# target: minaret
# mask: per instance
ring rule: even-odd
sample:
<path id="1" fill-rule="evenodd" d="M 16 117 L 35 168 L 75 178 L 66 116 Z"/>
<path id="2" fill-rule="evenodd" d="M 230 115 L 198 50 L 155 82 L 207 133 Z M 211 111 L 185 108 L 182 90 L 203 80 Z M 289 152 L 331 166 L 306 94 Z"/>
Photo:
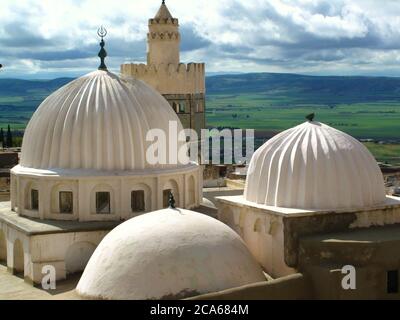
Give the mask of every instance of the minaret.
<path id="1" fill-rule="evenodd" d="M 147 64 L 125 63 L 121 65 L 121 74 L 127 76 L 133 77 L 144 81 L 163 95 L 177 114 L 185 129 L 188 128 L 195 130 L 200 138 L 201 134 L 201 129 L 205 128 L 205 63 L 193 63 L 185 64 L 180 61 L 180 37 L 178 20 L 172 16 L 164 1 L 162 1 L 162 4 L 154 18 L 148 20 L 149 31 L 147 35 Z"/>
<path id="2" fill-rule="evenodd" d="M 147 36 L 148 42 L 147 64 L 152 65 L 169 64 L 178 65 L 180 61 L 180 36 L 178 19 L 173 18 L 164 1 L 163 1 L 159 10 L 154 18 L 149 20 L 149 32 Z"/>

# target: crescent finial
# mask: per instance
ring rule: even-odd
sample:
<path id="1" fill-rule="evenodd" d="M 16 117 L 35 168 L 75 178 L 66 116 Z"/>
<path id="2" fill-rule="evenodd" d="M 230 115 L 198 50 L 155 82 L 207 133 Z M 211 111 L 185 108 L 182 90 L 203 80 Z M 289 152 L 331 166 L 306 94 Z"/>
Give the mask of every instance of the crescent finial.
<path id="1" fill-rule="evenodd" d="M 97 34 L 99 34 L 97 35 L 103 39 L 105 36 L 106 38 L 107 33 L 107 29 L 102 26 L 98 29 Z"/>

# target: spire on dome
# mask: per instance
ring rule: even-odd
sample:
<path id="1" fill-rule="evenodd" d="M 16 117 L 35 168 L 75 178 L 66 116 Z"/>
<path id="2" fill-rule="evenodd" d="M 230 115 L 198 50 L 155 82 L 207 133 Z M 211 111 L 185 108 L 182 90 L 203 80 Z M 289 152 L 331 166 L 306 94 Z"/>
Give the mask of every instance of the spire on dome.
<path id="1" fill-rule="evenodd" d="M 163 0 L 160 8 L 157 13 L 155 17 L 155 19 L 173 19 L 173 18 L 165 3 L 165 0 Z"/>
<path id="2" fill-rule="evenodd" d="M 107 34 L 107 30 L 102 26 L 98 29 L 98 31 L 97 33 L 99 37 L 101 37 L 100 47 L 101 47 L 100 51 L 99 51 L 98 55 L 101 61 L 101 63 L 98 69 L 101 70 L 107 71 L 107 68 L 105 64 L 105 58 L 107 57 L 107 53 L 105 49 L 104 48 L 105 45 L 104 38 Z"/>

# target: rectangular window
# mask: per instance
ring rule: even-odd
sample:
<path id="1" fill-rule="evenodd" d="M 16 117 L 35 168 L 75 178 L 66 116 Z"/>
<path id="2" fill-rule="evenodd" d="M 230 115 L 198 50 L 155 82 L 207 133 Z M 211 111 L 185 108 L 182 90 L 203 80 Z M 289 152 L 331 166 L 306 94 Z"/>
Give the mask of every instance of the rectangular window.
<path id="1" fill-rule="evenodd" d="M 179 113 L 185 113 L 185 103 L 180 103 L 179 106 Z"/>
<path id="2" fill-rule="evenodd" d="M 399 291 L 399 279 L 398 270 L 387 271 L 387 293 L 391 294 L 398 293 Z"/>
<path id="3" fill-rule="evenodd" d="M 72 214 L 73 212 L 73 193 L 71 192 L 66 192 L 64 191 L 59 193 L 59 199 L 60 213 L 65 214 Z"/>
<path id="4" fill-rule="evenodd" d="M 110 198 L 110 193 L 108 192 L 97 192 L 96 195 L 96 213 L 99 214 L 109 214 L 111 213 Z"/>
<path id="5" fill-rule="evenodd" d="M 144 191 L 132 191 L 131 196 L 131 204 L 132 212 L 144 212 L 145 210 L 145 195 Z"/>
<path id="6" fill-rule="evenodd" d="M 202 102 L 197 102 L 196 105 L 196 112 L 203 112 L 203 106 Z"/>
<path id="7" fill-rule="evenodd" d="M 227 175 L 227 167 L 221 166 L 219 168 L 219 175 L 220 179 L 222 177 L 226 177 Z"/>
<path id="8" fill-rule="evenodd" d="M 32 189 L 31 192 L 31 209 L 34 210 L 38 210 L 39 208 L 39 194 L 38 190 Z"/>
<path id="9" fill-rule="evenodd" d="M 168 189 L 163 191 L 163 206 L 164 208 L 168 208 L 169 206 L 169 196 L 172 191 L 171 189 Z"/>

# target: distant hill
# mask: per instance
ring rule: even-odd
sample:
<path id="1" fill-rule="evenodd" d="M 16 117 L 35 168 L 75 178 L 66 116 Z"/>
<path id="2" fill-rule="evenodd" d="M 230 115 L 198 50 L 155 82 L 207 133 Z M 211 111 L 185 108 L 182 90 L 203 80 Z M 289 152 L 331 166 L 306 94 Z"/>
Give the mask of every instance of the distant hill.
<path id="1" fill-rule="evenodd" d="M 311 76 L 292 74 L 264 73 L 251 73 L 247 74 L 226 74 L 208 75 L 206 79 L 207 99 L 207 127 L 256 129 L 257 136 L 260 141 L 304 121 L 304 116 L 312 112 L 316 112 L 318 120 L 350 134 L 358 138 L 371 139 L 388 142 L 400 141 L 400 78 L 376 77 Z M 32 114 L 46 97 L 59 88 L 73 80 L 72 78 L 59 78 L 52 80 L 32 80 L 0 79 L 0 128 L 6 129 L 9 123 L 17 135 L 21 136 Z M 399 157 L 383 144 L 383 150 L 377 152 L 370 148 L 381 161 L 399 164 Z"/>
<path id="2" fill-rule="evenodd" d="M 33 94 L 49 94 L 72 80 L 71 78 L 59 78 L 52 80 L 31 80 L 9 79 L 0 79 L 0 96 L 29 96 Z"/>
<path id="3" fill-rule="evenodd" d="M 252 74 L 218 75 L 207 78 L 207 127 L 255 129 L 259 137 L 269 138 L 284 130 L 301 123 L 307 114 L 316 113 L 317 120 L 325 123 L 360 139 L 372 139 L 388 142 L 400 142 L 400 78 L 378 77 L 371 77 L 311 76 L 292 74 L 260 73 L 250 73 Z"/>
<path id="4" fill-rule="evenodd" d="M 263 73 L 252 73 L 248 74 L 224 75 L 212 76 L 207 78 L 207 94 L 234 94 L 246 93 L 263 94 L 271 96 L 297 97 L 297 103 L 330 103 L 334 104 L 339 103 L 370 102 L 388 100 L 392 101 L 400 99 L 400 78 L 380 77 L 362 77 L 350 76 L 346 77 L 338 76 L 309 76 L 293 74 Z"/>
<path id="5" fill-rule="evenodd" d="M 44 99 L 59 88 L 72 80 L 68 78 L 58 78 L 60 79 L 48 80 L 30 80 L 8 79 L 0 79 L 0 128 L 6 128 L 10 124 L 13 130 L 21 130 L 25 128 L 33 113 Z"/>
<path id="6" fill-rule="evenodd" d="M 279 121 L 285 126 L 293 124 L 282 122 L 282 116 L 278 110 L 284 108 L 296 108 L 300 114 L 319 107 L 333 109 L 342 106 L 346 109 L 335 110 L 335 114 L 326 114 L 326 118 L 318 111 L 320 118 L 339 127 L 343 120 L 360 119 L 360 115 L 364 115 L 365 107 L 359 105 L 356 111 L 349 109 L 348 105 L 352 105 L 368 103 L 373 104 L 377 102 L 376 106 L 369 106 L 368 112 L 371 120 L 384 117 L 393 122 L 391 132 L 398 131 L 395 123 L 400 109 L 400 78 L 378 77 L 311 76 L 292 74 L 266 73 L 250 73 L 248 74 L 231 74 L 207 76 L 206 80 L 207 94 L 207 119 L 208 125 L 214 125 L 249 127 L 260 129 L 281 128 L 280 126 L 265 122 L 265 117 L 279 116 Z M 70 78 L 60 78 L 52 80 L 34 80 L 0 79 L 0 128 L 10 124 L 17 129 L 24 129 L 32 114 L 43 100 L 50 94 L 73 79 Z M 349 130 L 349 132 L 364 137 L 361 133 Z M 336 114 L 338 116 L 334 122 L 329 119 Z M 356 120 L 346 126 L 355 126 Z M 349 112 L 355 113 L 351 119 Z M 256 119 L 260 119 L 260 123 L 256 123 Z M 304 111 L 303 107 L 310 107 Z M 386 136 L 393 137 L 392 133 Z"/>
<path id="7" fill-rule="evenodd" d="M 206 77 L 206 86 L 208 94 L 232 94 L 249 93 L 291 97 L 296 97 L 306 103 L 338 103 L 369 102 L 387 100 L 396 100 L 400 99 L 400 78 L 380 77 L 354 77 L 350 76 L 346 77 L 336 76 L 309 76 L 293 74 L 267 73 L 250 73 L 246 74 L 216 75 Z M 59 78 L 52 80 L 30 80 L 8 79 L 0 79 L 0 97 L 32 97 L 35 101 L 48 95 L 57 89 L 71 81 L 71 78 Z"/>

